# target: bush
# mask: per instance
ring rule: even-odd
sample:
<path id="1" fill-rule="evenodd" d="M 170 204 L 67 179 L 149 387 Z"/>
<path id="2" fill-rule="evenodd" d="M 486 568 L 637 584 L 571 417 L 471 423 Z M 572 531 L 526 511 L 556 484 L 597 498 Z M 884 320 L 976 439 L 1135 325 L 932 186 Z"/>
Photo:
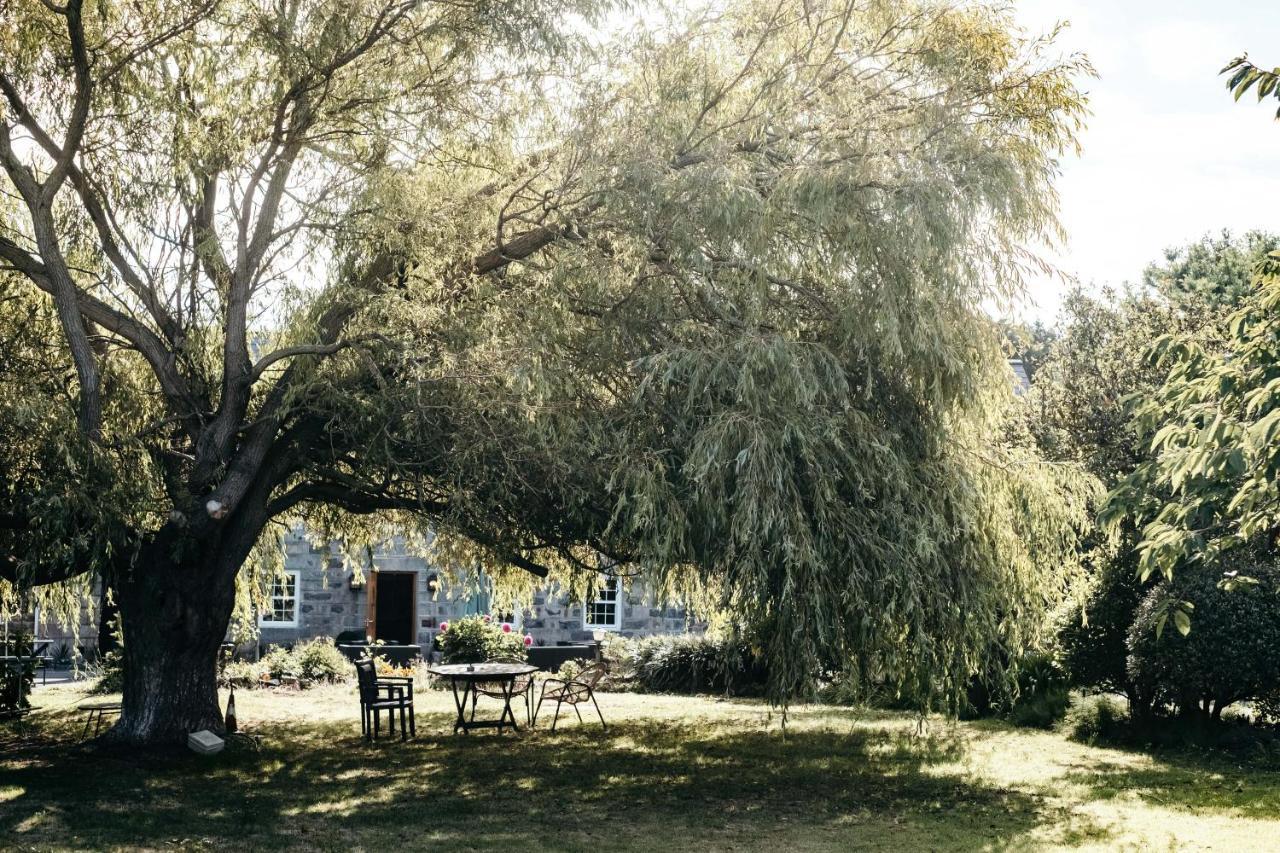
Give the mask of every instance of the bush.
<path id="1" fill-rule="evenodd" d="M 1070 691 L 1067 673 L 1056 656 L 1043 652 L 1028 654 L 1016 666 L 1017 694 L 1004 703 L 1004 716 L 1016 725 L 1026 727 L 1051 728 L 1063 719 L 1070 705 Z"/>
<path id="2" fill-rule="evenodd" d="M 974 679 L 967 693 L 968 706 L 960 714 L 961 718 L 999 717 L 1022 727 L 1051 728 L 1063 718 L 1070 704 L 1070 688 L 1066 672 L 1055 655 L 1041 651 L 1028 653 L 1003 671 L 995 670 Z"/>
<path id="3" fill-rule="evenodd" d="M 442 623 L 442 631 L 435 637 L 444 663 L 478 663 L 499 658 L 527 659 L 525 639 L 507 623 L 496 623 L 488 615 L 464 617 L 450 623 Z"/>
<path id="4" fill-rule="evenodd" d="M 1280 572 L 1272 562 L 1248 564 L 1247 555 L 1235 557 L 1227 567 L 1253 580 L 1224 587 L 1222 570 L 1180 570 L 1172 582 L 1162 582 L 1143 598 L 1128 637 L 1128 671 L 1131 679 L 1156 708 L 1172 705 L 1184 714 L 1219 719 L 1224 708 L 1232 703 L 1262 697 L 1280 689 L 1280 597 Z M 1164 630 L 1157 635 L 1157 624 L 1168 611 L 1168 603 L 1185 600 L 1193 605 L 1190 632 L 1184 637 L 1169 618 Z"/>
<path id="5" fill-rule="evenodd" d="M 252 688 L 260 685 L 262 675 L 265 671 L 260 662 L 238 661 L 232 661 L 225 666 L 221 675 L 221 685 L 226 686 L 232 686 L 240 688 Z"/>
<path id="6" fill-rule="evenodd" d="M 293 653 L 298 671 L 303 679 L 310 682 L 330 682 L 340 680 L 353 671 L 352 665 L 336 646 L 333 639 L 326 637 L 319 637 L 310 642 L 295 646 Z"/>
<path id="7" fill-rule="evenodd" d="M 7 664 L 0 664 L 0 718 L 23 713 L 30 708 L 29 695 L 33 684 L 35 667 L 34 662 L 30 661 L 18 666 Z M 8 654 L 27 655 L 32 651 L 32 636 L 20 630 L 11 638 L 9 647 L 5 650 Z"/>
<path id="8" fill-rule="evenodd" d="M 292 649 L 281 647 L 271 647 L 258 663 L 256 669 L 260 677 L 262 672 L 275 681 L 285 677 L 297 678 L 301 683 L 330 682 L 340 680 L 353 672 L 352 665 L 329 637 L 319 637 L 313 640 L 296 644 Z"/>
<path id="9" fill-rule="evenodd" d="M 1099 696 L 1086 699 L 1071 707 L 1065 715 L 1063 727 L 1068 736 L 1074 740 L 1085 743 L 1116 743 L 1126 739 L 1130 730 L 1130 718 L 1126 709 L 1117 701 L 1109 696 Z"/>
<path id="10" fill-rule="evenodd" d="M 1137 691 L 1127 672 L 1128 634 L 1142 596 L 1142 585 L 1136 573 L 1136 557 L 1127 555 L 1124 559 L 1105 560 L 1098 566 L 1094 585 L 1082 607 L 1070 614 L 1059 633 L 1059 644 L 1062 650 L 1062 661 L 1072 686 L 1094 692 L 1122 692 L 1133 702 L 1138 700 Z M 1130 547 L 1123 552 L 1128 555 L 1136 554 L 1136 550 Z"/>
<path id="11" fill-rule="evenodd" d="M 623 678 L 640 691 L 695 694 L 706 692 L 721 692 L 740 695 L 759 695 L 764 693 L 767 681 L 767 671 L 761 654 L 746 642 L 733 642 L 704 635 L 683 635 L 654 637 L 632 640 L 613 640 L 605 645 L 605 658 L 615 678 Z"/>

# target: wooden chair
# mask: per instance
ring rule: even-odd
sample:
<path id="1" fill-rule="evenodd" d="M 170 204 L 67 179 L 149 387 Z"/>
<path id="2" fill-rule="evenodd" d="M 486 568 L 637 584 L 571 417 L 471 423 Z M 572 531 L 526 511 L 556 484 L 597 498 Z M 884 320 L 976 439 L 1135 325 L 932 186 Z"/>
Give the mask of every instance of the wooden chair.
<path id="1" fill-rule="evenodd" d="M 534 678 L 533 673 L 523 676 L 517 676 L 512 683 L 510 694 L 512 698 L 519 696 L 523 699 L 525 705 L 528 724 L 532 727 L 534 720 L 533 697 Z M 505 700 L 502 682 L 481 682 L 476 685 L 475 692 L 493 698 Z M 498 663 L 524 665 L 529 662 L 510 656 L 501 656 L 490 660 L 491 663 Z M 474 722 L 475 708 L 473 700 L 471 716 Z"/>
<path id="2" fill-rule="evenodd" d="M 577 705 L 590 700 L 597 710 L 603 729 L 608 729 L 594 694 L 594 690 L 601 679 L 608 671 L 603 663 L 597 663 L 585 669 L 575 677 L 568 680 L 549 678 L 544 681 L 534 716 L 535 723 L 543 701 L 549 699 L 556 701 L 556 708 L 551 731 L 555 731 L 560 709 L 563 704 L 571 704 L 581 723 L 582 717 Z"/>
<path id="3" fill-rule="evenodd" d="M 413 678 L 377 676 L 375 660 L 367 658 L 355 661 L 362 720 L 362 733 L 366 740 L 376 739 L 380 731 L 380 712 L 387 711 L 389 734 L 394 732 L 395 713 L 399 711 L 402 740 L 406 740 L 406 711 L 408 726 L 408 734 L 416 735 L 416 722 L 414 716 L 413 693 Z"/>

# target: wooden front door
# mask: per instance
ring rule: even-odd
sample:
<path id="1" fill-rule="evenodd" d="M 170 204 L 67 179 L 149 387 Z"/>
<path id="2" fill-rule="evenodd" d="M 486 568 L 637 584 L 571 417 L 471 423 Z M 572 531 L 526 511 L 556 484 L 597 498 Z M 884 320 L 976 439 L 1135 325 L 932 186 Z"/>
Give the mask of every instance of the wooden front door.
<path id="1" fill-rule="evenodd" d="M 380 640 L 387 643 L 412 644 L 416 642 L 417 604 L 417 572 L 371 572 L 369 576 L 368 595 L 367 633 L 374 640 Z"/>

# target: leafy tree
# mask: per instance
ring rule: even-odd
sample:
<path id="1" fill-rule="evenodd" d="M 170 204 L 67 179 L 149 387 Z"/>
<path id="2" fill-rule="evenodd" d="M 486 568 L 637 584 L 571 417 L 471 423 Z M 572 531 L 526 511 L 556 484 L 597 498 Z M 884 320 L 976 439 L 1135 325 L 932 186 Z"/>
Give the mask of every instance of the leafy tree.
<path id="1" fill-rule="evenodd" d="M 1240 550 L 1216 570 L 1192 569 L 1151 589 L 1143 599 L 1128 636 L 1130 677 L 1152 704 L 1177 707 L 1181 713 L 1218 720 L 1225 706 L 1273 693 L 1280 685 L 1280 658 L 1274 653 L 1280 642 L 1280 573 L 1271 562 L 1258 562 L 1258 555 Z M 1161 630 L 1170 600 L 1185 601 L 1194 607 L 1187 619 L 1194 618 L 1194 631 Z M 1221 582 L 1223 569 L 1251 578 L 1253 582 L 1226 589 Z"/>
<path id="2" fill-rule="evenodd" d="M 1119 484 L 1109 497 L 1106 517 L 1112 524 L 1130 518 L 1144 524 L 1140 563 L 1143 575 L 1158 573 L 1170 578 L 1179 565 L 1213 566 L 1223 552 L 1238 545 L 1274 540 L 1277 515 L 1276 491 L 1277 461 L 1274 451 L 1280 417 L 1280 325 L 1274 309 L 1280 297 L 1280 251 L 1259 265 L 1256 291 L 1223 325 L 1224 340 L 1215 346 L 1173 334 L 1157 338 L 1147 357 L 1150 363 L 1167 372 L 1167 379 L 1135 408 L 1135 424 L 1151 439 L 1152 456 Z"/>
<path id="3" fill-rule="evenodd" d="M 484 568 L 514 590 L 521 574 L 586 587 L 601 555 L 670 591 L 728 611 L 741 626 L 763 626 L 773 697 L 790 696 L 819 662 L 860 658 L 901 681 L 953 698 L 996 646 L 1025 644 L 1068 571 L 1086 487 L 1005 433 L 1011 397 L 999 345 L 980 307 L 1019 289 L 1023 244 L 1057 228 L 1050 182 L 1084 112 L 1072 79 L 1085 63 L 1047 56 L 1049 41 L 1011 31 L 1007 12 L 913 2 L 741 2 L 592 48 L 574 41 L 565 22 L 599 14 L 589 3 L 209 0 L 198 4 L 30 4 L 0 19 L 0 157 L 15 209 L 0 222 L 0 259 L 55 309 L 58 347 L 43 351 L 50 369 L 74 371 L 73 393 L 39 416 L 44 491 L 8 493 L 5 577 L 29 586 L 97 567 L 118 593 L 125 659 L 124 708 L 112 738 L 157 743 L 218 723 L 213 661 L 238 595 L 269 575 L 273 520 L 299 518 L 358 545 L 394 528 L 432 532 L 439 556 Z M 92 564 L 55 558 L 47 535 L 88 521 Z"/>
<path id="4" fill-rule="evenodd" d="M 1175 302 L 1203 303 L 1213 307 L 1236 307 L 1250 291 L 1254 269 L 1270 252 L 1280 247 L 1280 236 L 1260 231 L 1251 231 L 1236 239 L 1227 230 L 1217 237 L 1207 236 L 1184 247 L 1167 249 L 1163 263 L 1149 265 L 1143 273 L 1143 283 Z"/>
<path id="5" fill-rule="evenodd" d="M 1189 338 L 1213 334 L 1214 312 L 1191 301 L 1175 304 L 1151 292 L 1105 292 L 1096 299 L 1076 290 L 1066 297 L 1059 333 L 1028 394 L 1032 430 L 1043 453 L 1051 459 L 1080 464 L 1110 490 L 1151 457 L 1147 442 L 1132 421 L 1131 401 L 1152 393 L 1163 382 L 1164 372 L 1143 357 L 1151 341 L 1169 333 Z M 1126 668 L 1128 635 L 1146 583 L 1137 576 L 1137 548 L 1141 531 L 1127 523 L 1111 538 L 1098 533 L 1087 543 L 1091 583 L 1081 605 L 1066 616 L 1060 636 L 1066 666 L 1076 686 L 1125 693 L 1135 708 L 1142 710 L 1147 699 L 1137 688 Z"/>
<path id="6" fill-rule="evenodd" d="M 1167 375 L 1156 389 L 1136 401 L 1134 423 L 1150 444 L 1150 457 L 1121 480 L 1108 497 L 1102 518 L 1110 526 L 1132 525 L 1140 529 L 1139 574 L 1143 579 L 1157 574 L 1172 582 L 1176 570 L 1192 571 L 1196 579 L 1209 577 L 1228 591 L 1251 580 L 1222 572 L 1226 553 L 1241 546 L 1264 555 L 1274 551 L 1277 515 L 1276 423 L 1280 423 L 1280 361 L 1280 326 L 1274 309 L 1280 302 L 1280 251 L 1272 251 L 1254 262 L 1252 289 L 1208 338 L 1172 333 L 1157 338 L 1146 354 L 1147 363 Z M 1259 100 L 1275 93 L 1276 74 L 1258 69 L 1241 56 L 1224 69 L 1237 100 L 1256 83 Z M 1173 616 L 1182 631 L 1190 630 L 1194 602 L 1170 597 L 1150 604 L 1160 625 Z"/>
<path id="7" fill-rule="evenodd" d="M 1075 289 L 1065 297 L 1058 335 L 1036 376 L 1028 399 L 1032 410 L 1031 427 L 1037 442 L 1050 459 L 1078 463 L 1110 488 L 1148 457 L 1147 444 L 1133 420 L 1128 404 L 1131 397 L 1147 395 L 1164 381 L 1164 371 L 1143 358 L 1152 341 L 1164 335 L 1197 336 L 1212 326 L 1212 314 L 1205 306 L 1174 304 L 1152 293 L 1106 290 L 1097 298 Z"/>
<path id="8" fill-rule="evenodd" d="M 1029 380 L 1034 380 L 1035 375 L 1048 356 L 1056 339 L 1056 333 L 1054 329 L 1037 320 L 1029 324 L 1003 321 L 999 324 L 1005 341 L 1009 357 L 1021 359 Z"/>

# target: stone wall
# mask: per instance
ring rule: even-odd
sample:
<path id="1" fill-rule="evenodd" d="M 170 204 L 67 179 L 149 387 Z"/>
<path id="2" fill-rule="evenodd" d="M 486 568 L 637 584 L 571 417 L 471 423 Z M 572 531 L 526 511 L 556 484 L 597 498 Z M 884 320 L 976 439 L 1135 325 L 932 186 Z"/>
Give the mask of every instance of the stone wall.
<path id="1" fill-rule="evenodd" d="M 260 627 L 259 650 L 274 645 L 291 645 L 301 640 L 322 636 L 335 637 L 345 631 L 366 631 L 367 588 L 363 585 L 352 587 L 352 572 L 344 569 L 335 549 L 327 553 L 299 534 L 289 534 L 285 541 L 285 569 L 299 573 L 298 624 L 286 627 L 263 623 Z M 415 573 L 417 643 L 429 649 L 441 621 L 452 620 L 485 608 L 459 590 L 441 592 L 434 601 L 427 583 L 439 571 L 422 558 L 406 554 L 402 542 L 394 542 L 374 555 L 374 571 Z M 535 594 L 532 607 L 517 618 L 518 628 L 531 634 L 538 646 L 591 641 L 598 629 L 585 628 L 583 604 L 571 603 L 559 587 L 548 587 Z M 689 620 L 683 610 L 655 604 L 647 590 L 635 586 L 622 595 L 620 624 L 615 632 L 628 637 L 701 632 L 706 625 Z M 89 647 L 96 645 L 97 626 L 86 606 L 77 641 L 71 628 L 42 619 L 41 638 Z M 14 619 L 11 627 L 31 630 L 31 613 Z"/>
<path id="2" fill-rule="evenodd" d="M 290 627 L 261 626 L 260 646 L 264 647 L 321 636 L 335 637 L 343 631 L 365 631 L 368 595 L 364 586 L 352 588 L 352 572 L 344 571 L 339 557 L 329 556 L 298 534 L 287 537 L 285 569 L 299 572 L 298 625 Z M 428 587 L 429 578 L 439 571 L 422 558 L 406 554 L 402 542 L 393 542 L 373 556 L 373 572 L 415 572 L 417 603 L 417 643 L 429 649 L 441 621 L 451 620 L 478 611 L 477 602 L 458 591 L 441 592 L 434 601 Z M 521 630 L 530 633 L 538 646 L 590 641 L 598 629 L 585 628 L 583 605 L 569 603 L 566 595 L 554 587 L 537 592 L 532 607 L 516 620 Z M 705 625 L 689 620 L 682 609 L 655 605 L 646 589 L 633 588 L 623 596 L 621 621 L 617 632 L 627 637 L 705 631 Z"/>

